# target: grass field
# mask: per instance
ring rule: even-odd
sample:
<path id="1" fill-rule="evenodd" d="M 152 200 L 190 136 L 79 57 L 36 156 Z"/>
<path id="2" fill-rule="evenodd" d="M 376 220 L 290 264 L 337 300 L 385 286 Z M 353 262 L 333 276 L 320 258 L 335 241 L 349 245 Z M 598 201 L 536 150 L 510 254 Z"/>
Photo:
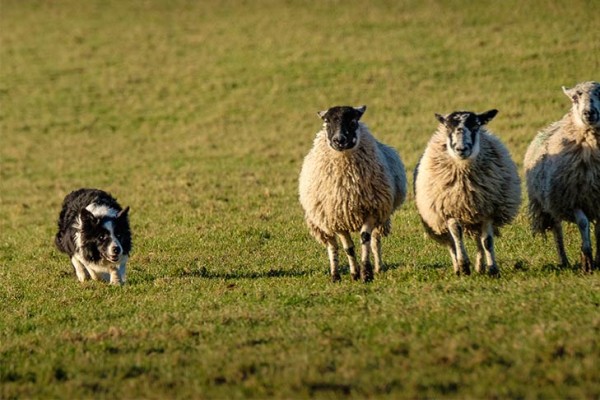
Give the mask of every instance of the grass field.
<path id="1" fill-rule="evenodd" d="M 340 284 L 329 283 L 326 250 L 309 236 L 297 198 L 297 174 L 321 122 L 315 112 L 337 104 L 368 105 L 364 120 L 379 139 L 397 148 L 410 171 L 437 125 L 433 114 L 465 109 L 481 112 L 494 107 L 501 111 L 488 127 L 506 143 L 520 168 L 527 145 L 538 130 L 561 117 L 570 106 L 560 87 L 600 78 L 600 4 L 594 0 L 481 2 L 464 0 L 351 1 L 36 1 L 0 0 L 0 398 L 336 398 L 348 395 L 357 398 L 600 398 L 600 274 L 584 275 L 577 269 L 558 269 L 553 243 L 531 235 L 524 211 L 495 244 L 502 277 L 454 277 L 447 250 L 424 237 L 412 196 L 393 219 L 393 234 L 383 242 L 387 270 L 370 284 L 352 282 L 345 267 Z M 135 245 L 128 267 L 128 284 L 118 289 L 99 282 L 78 283 L 67 258 L 52 246 L 62 197 L 79 186 L 104 188 L 129 207 Z M 573 226 L 566 226 L 569 259 L 578 261 L 579 235 Z"/>

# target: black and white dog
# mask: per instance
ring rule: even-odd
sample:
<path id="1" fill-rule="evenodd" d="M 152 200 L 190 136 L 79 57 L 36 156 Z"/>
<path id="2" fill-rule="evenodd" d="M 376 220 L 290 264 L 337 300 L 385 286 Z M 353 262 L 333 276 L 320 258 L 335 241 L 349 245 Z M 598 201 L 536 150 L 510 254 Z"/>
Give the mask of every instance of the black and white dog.
<path id="1" fill-rule="evenodd" d="M 83 282 L 90 277 L 95 280 L 110 280 L 111 284 L 122 284 L 125 280 L 125 271 L 132 244 L 128 218 L 129 206 L 123 209 L 111 195 L 101 190 L 84 188 L 71 192 L 64 199 L 58 222 L 58 231 L 55 238 L 55 244 L 59 250 L 69 255 L 79 281 Z"/>

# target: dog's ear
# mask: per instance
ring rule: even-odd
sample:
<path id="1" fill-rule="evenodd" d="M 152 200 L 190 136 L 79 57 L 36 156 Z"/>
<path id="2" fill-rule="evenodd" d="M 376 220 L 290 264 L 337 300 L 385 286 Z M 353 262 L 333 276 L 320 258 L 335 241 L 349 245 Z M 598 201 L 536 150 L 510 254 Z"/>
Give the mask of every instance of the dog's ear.
<path id="1" fill-rule="evenodd" d="M 98 220 L 90 211 L 85 208 L 81 210 L 80 215 L 81 221 L 83 226 L 93 226 L 97 224 Z"/>
<path id="2" fill-rule="evenodd" d="M 127 206 L 118 213 L 116 218 L 119 219 L 125 219 L 128 217 L 129 207 L 130 206 Z"/>

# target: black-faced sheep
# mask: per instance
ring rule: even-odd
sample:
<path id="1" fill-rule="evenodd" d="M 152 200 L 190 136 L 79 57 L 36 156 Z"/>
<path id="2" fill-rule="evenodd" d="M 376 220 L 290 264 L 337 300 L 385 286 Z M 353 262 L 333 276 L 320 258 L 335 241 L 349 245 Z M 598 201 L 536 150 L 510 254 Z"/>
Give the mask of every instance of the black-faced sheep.
<path id="1" fill-rule="evenodd" d="M 529 200 L 528 210 L 533 233 L 543 233 L 552 230 L 561 264 L 566 267 L 568 263 L 563 240 L 562 221 L 577 223 L 582 239 L 581 262 L 583 270 L 589 272 L 600 265 L 600 84 L 596 82 L 583 82 L 570 89 L 563 87 L 563 91 L 572 100 L 572 108 L 563 118 L 539 133 L 529 146 L 524 159 L 524 164 Z M 592 253 L 592 242 L 590 236 L 590 224 L 595 222 L 596 250 L 595 267 Z"/>
<path id="2" fill-rule="evenodd" d="M 470 264 L 463 241 L 463 233 L 469 234 L 477 238 L 477 256 L 476 271 L 485 273 L 486 265 L 491 276 L 499 273 L 494 254 L 493 238 L 499 227 L 512 221 L 518 212 L 521 199 L 520 182 L 516 167 L 508 151 L 499 139 L 489 133 L 484 126 L 497 114 L 497 110 L 491 110 L 481 114 L 464 111 L 454 112 L 446 116 L 436 115 L 440 125 L 431 139 L 414 172 L 415 195 L 417 207 L 426 232 L 437 241 L 448 246 L 456 274 L 470 274 Z"/>
<path id="3" fill-rule="evenodd" d="M 369 258 L 372 250 L 376 272 L 381 271 L 381 237 L 389 234 L 391 227 L 390 215 L 404 202 L 406 195 L 406 179 L 404 166 L 397 152 L 376 140 L 363 123 L 359 121 L 367 106 L 358 107 L 338 106 L 318 113 L 324 122 L 323 128 L 317 134 L 312 148 L 304 160 L 299 179 L 299 198 L 305 213 L 305 218 L 311 234 L 327 247 L 330 263 L 330 273 L 333 281 L 339 281 L 337 235 L 341 241 L 348 258 L 352 278 L 370 282 L 373 277 L 373 268 Z M 360 231 L 361 245 L 361 266 L 357 263 L 351 233 Z"/>

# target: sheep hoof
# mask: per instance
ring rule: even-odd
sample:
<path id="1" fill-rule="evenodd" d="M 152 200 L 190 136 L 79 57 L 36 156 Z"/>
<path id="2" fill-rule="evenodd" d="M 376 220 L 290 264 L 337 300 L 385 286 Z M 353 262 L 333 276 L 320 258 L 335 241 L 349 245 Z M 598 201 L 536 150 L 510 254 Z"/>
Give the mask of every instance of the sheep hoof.
<path id="1" fill-rule="evenodd" d="M 365 283 L 373 281 L 373 269 L 371 264 L 367 262 L 363 266 L 360 271 L 361 278 L 364 283 Z"/>
<path id="2" fill-rule="evenodd" d="M 463 274 L 466 275 L 470 275 L 471 273 L 470 266 L 469 262 L 466 262 L 459 266 L 459 275 Z"/>
<path id="3" fill-rule="evenodd" d="M 339 273 L 336 273 L 331 275 L 331 279 L 333 283 L 339 282 L 341 281 L 341 277 Z"/>
<path id="4" fill-rule="evenodd" d="M 475 269 L 476 273 L 481 274 L 483 274 L 482 275 L 486 273 L 487 266 L 485 263 L 481 262 L 477 262 L 475 266 Z"/>
<path id="5" fill-rule="evenodd" d="M 494 277 L 498 277 L 500 276 L 500 272 L 498 267 L 495 264 L 489 267 L 489 276 Z"/>
<path id="6" fill-rule="evenodd" d="M 581 254 L 581 263 L 582 269 L 584 273 L 592 273 L 592 272 L 594 268 L 594 263 L 591 257 L 585 254 Z"/>
<path id="7" fill-rule="evenodd" d="M 351 274 L 351 278 L 355 281 L 359 280 L 360 278 L 360 273 L 356 272 L 352 273 Z"/>

